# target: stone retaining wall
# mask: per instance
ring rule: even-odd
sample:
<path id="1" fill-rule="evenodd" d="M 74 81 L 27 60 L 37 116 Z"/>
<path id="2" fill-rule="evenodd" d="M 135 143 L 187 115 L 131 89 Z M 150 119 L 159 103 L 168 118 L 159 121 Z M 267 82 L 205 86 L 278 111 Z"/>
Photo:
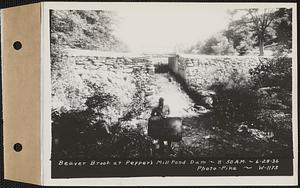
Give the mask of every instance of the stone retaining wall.
<path id="1" fill-rule="evenodd" d="M 183 79 L 187 85 L 191 87 L 195 86 L 204 89 L 209 89 L 209 87 L 216 83 L 223 82 L 229 83 L 235 81 L 236 77 L 248 80 L 250 75 L 249 70 L 256 67 L 261 61 L 265 61 L 269 58 L 264 57 L 252 56 L 216 56 L 196 55 L 192 55 L 180 54 L 169 58 L 169 66 L 172 71 Z"/>
<path id="2" fill-rule="evenodd" d="M 154 74 L 154 67 L 149 59 L 144 57 L 134 57 L 118 56 L 114 55 L 106 56 L 99 54 L 100 55 L 86 56 L 80 56 L 69 54 L 63 58 L 67 58 L 69 62 L 73 62 L 77 65 L 82 66 L 83 69 L 89 70 L 93 70 L 97 69 L 106 70 L 110 71 L 111 70 L 129 73 L 132 73 L 136 71 L 141 71 L 146 72 L 150 74 Z"/>
<path id="3" fill-rule="evenodd" d="M 93 96 L 94 92 L 98 92 L 97 88 L 99 87 L 103 89 L 112 96 L 116 96 L 121 105 L 119 107 L 118 111 L 126 111 L 128 107 L 132 103 L 137 91 L 140 91 L 141 95 L 147 96 L 153 92 L 150 86 L 151 82 L 150 81 L 154 76 L 154 67 L 149 58 L 138 56 L 139 55 L 126 54 L 106 53 L 90 51 L 75 50 L 70 53 L 61 53 L 59 60 L 53 64 L 51 72 L 52 92 L 52 107 L 54 111 L 62 112 L 62 108 L 69 110 L 73 109 L 80 110 L 84 110 L 86 106 L 85 103 L 87 98 Z"/>

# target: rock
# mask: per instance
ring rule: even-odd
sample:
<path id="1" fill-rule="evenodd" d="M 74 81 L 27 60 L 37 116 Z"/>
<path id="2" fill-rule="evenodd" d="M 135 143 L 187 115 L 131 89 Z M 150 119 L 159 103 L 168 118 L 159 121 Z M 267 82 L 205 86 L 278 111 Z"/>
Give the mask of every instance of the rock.
<path id="1" fill-rule="evenodd" d="M 274 133 L 272 132 L 266 132 L 256 129 L 249 129 L 249 132 L 257 139 L 269 139 L 273 137 L 274 137 Z"/>
<path id="2" fill-rule="evenodd" d="M 210 139 L 212 137 L 209 135 L 202 137 L 206 140 Z"/>
<path id="3" fill-rule="evenodd" d="M 202 137 L 206 140 L 217 140 L 217 136 L 215 135 L 209 135 Z"/>
<path id="4" fill-rule="evenodd" d="M 125 68 L 127 69 L 122 69 L 123 72 L 128 73 L 132 73 L 133 71 L 133 69 L 131 68 Z"/>
<path id="5" fill-rule="evenodd" d="M 231 147 L 235 148 L 240 147 L 240 144 L 237 144 L 235 143 L 231 145 L 233 146 Z"/>
<path id="6" fill-rule="evenodd" d="M 194 109 L 197 109 L 194 111 L 199 112 L 207 112 L 208 110 L 203 106 L 195 104 L 194 107 Z"/>
<path id="7" fill-rule="evenodd" d="M 84 65 L 86 63 L 82 61 L 76 61 L 76 64 L 79 65 Z"/>
<path id="8" fill-rule="evenodd" d="M 249 132 L 248 127 L 247 125 L 243 124 L 239 126 L 237 130 L 237 132 L 242 133 Z"/>

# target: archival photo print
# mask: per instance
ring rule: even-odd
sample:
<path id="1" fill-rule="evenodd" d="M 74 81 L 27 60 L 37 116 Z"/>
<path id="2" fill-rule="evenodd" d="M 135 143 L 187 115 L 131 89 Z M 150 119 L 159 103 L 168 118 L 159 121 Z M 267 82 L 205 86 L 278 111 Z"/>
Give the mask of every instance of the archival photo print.
<path id="1" fill-rule="evenodd" d="M 292 85 L 292 8 L 248 7 L 231 9 L 227 6 L 203 6 L 182 8 L 179 6 L 159 9 L 151 6 L 141 9 L 128 6 L 123 9 L 113 10 L 100 9 L 90 10 L 67 9 L 63 10 L 50 9 L 51 95 L 51 128 L 52 132 L 51 157 L 53 178 L 64 178 L 154 176 L 241 176 L 274 175 L 293 176 Z"/>

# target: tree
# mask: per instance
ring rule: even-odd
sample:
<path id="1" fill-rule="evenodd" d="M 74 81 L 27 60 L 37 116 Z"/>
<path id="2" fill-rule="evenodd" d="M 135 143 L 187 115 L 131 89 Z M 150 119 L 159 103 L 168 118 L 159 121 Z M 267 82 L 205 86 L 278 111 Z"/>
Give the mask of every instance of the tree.
<path id="1" fill-rule="evenodd" d="M 240 55 L 245 55 L 248 51 L 252 50 L 254 44 L 253 37 L 253 31 L 251 31 L 249 24 L 243 19 L 239 19 L 241 20 L 234 20 L 229 23 L 228 27 L 224 32 L 224 36 L 226 36 L 229 41 L 232 41 L 233 47 L 238 53 Z"/>
<path id="2" fill-rule="evenodd" d="M 230 55 L 235 53 L 232 42 L 230 42 L 222 33 L 218 33 L 220 34 L 217 34 L 208 39 L 201 48 L 200 52 L 203 54 L 214 55 Z"/>
<path id="3" fill-rule="evenodd" d="M 203 45 L 203 42 L 202 41 L 198 41 L 195 45 L 193 45 L 184 51 L 184 53 L 199 54 L 201 54 L 201 49 Z"/>
<path id="4" fill-rule="evenodd" d="M 232 17 L 227 29 L 218 34 L 213 36 L 206 41 L 199 41 L 192 47 L 186 50 L 188 53 L 205 54 L 225 55 L 234 53 L 235 50 L 240 55 L 244 55 L 251 51 L 255 46 L 259 46 L 259 55 L 264 56 L 264 47 L 268 46 L 279 55 L 290 52 L 292 47 L 292 9 L 281 8 L 277 9 L 266 9 L 236 9 L 228 11 L 228 14 Z"/>
<path id="5" fill-rule="evenodd" d="M 276 11 L 275 11 L 274 15 L 275 17 L 273 25 L 276 35 L 276 37 L 274 41 L 277 42 L 278 46 L 278 50 L 281 51 L 285 49 L 289 51 L 292 49 L 292 9 L 281 8 Z"/>
<path id="6" fill-rule="evenodd" d="M 74 10 L 51 10 L 50 14 L 51 24 L 51 45 L 55 45 L 61 47 L 77 48 L 81 49 L 100 50 L 104 51 L 111 50 L 125 50 L 126 46 L 119 40 L 113 34 L 115 23 L 114 17 L 115 17 L 114 13 L 110 11 L 96 10 L 98 11 Z"/>
<path id="7" fill-rule="evenodd" d="M 228 12 L 232 19 L 229 25 L 227 30 L 225 30 L 224 34 L 229 40 L 233 41 L 233 46 L 237 52 L 241 55 L 243 55 L 253 47 L 257 45 L 259 48 L 260 55 L 264 55 L 264 46 L 270 46 L 274 50 L 280 53 L 284 51 L 289 52 L 292 47 L 292 9 L 280 8 L 278 9 L 235 9 Z"/>
<path id="8" fill-rule="evenodd" d="M 232 42 L 228 40 L 228 38 L 221 33 L 218 33 L 208 38 L 205 42 L 199 41 L 194 45 L 185 51 L 185 53 L 199 54 L 214 55 L 231 55 L 235 53 L 236 51 L 234 50 Z"/>
<path id="9" fill-rule="evenodd" d="M 271 36 L 272 30 L 271 32 L 272 28 L 270 26 L 272 23 L 275 17 L 274 14 L 274 10 L 265 8 L 262 11 L 258 9 L 248 9 L 248 15 L 250 16 L 249 20 L 251 24 L 250 26 L 253 31 L 258 43 L 259 49 L 259 55 L 262 56 L 264 55 L 264 46 L 265 44 L 272 35 Z"/>

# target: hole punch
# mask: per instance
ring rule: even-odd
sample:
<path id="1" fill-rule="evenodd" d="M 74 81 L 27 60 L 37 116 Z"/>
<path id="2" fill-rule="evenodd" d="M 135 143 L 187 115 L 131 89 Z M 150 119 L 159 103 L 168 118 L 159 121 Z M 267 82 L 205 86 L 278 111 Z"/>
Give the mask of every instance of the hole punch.
<path id="1" fill-rule="evenodd" d="M 18 143 L 16 143 L 16 145 L 15 143 L 13 147 L 16 152 L 20 152 L 21 151 L 23 147 L 22 148 L 22 144 Z"/>
<path id="2" fill-rule="evenodd" d="M 22 43 L 20 41 L 16 41 L 15 43 L 14 41 L 13 48 L 16 50 L 20 50 L 22 47 Z"/>

